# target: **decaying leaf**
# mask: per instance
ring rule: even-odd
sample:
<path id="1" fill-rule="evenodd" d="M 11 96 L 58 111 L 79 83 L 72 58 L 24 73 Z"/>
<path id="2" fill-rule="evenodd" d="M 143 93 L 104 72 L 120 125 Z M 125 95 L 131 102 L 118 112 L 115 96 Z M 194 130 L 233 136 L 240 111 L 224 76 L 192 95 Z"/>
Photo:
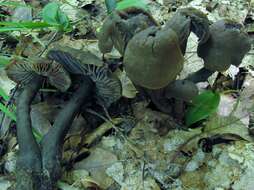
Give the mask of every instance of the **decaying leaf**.
<path id="1" fill-rule="evenodd" d="M 115 71 L 116 76 L 117 75 L 121 82 L 122 86 L 122 94 L 123 96 L 129 98 L 133 98 L 137 96 L 135 95 L 139 92 L 137 90 L 131 81 L 126 74 L 126 72 L 124 71 L 122 71 L 119 69 Z"/>

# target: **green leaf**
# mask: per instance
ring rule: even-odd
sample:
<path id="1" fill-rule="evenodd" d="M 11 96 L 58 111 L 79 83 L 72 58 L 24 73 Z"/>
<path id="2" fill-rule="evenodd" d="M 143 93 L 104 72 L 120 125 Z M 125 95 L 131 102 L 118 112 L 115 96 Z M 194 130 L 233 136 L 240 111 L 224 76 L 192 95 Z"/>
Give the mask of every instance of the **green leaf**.
<path id="1" fill-rule="evenodd" d="M 21 3 L 15 2 L 10 2 L 6 1 L 4 2 L 0 2 L 0 6 L 6 6 L 13 7 L 24 6 L 28 6 Z"/>
<path id="2" fill-rule="evenodd" d="M 6 56 L 1 56 L 0 54 L 0 68 L 3 67 L 4 67 L 10 63 L 11 58 Z"/>
<path id="3" fill-rule="evenodd" d="M 59 17 L 60 30 L 67 31 L 69 31 L 71 29 L 69 19 L 67 16 L 67 15 L 60 11 L 59 14 L 58 18 Z"/>
<path id="4" fill-rule="evenodd" d="M 2 27 L 0 27 L 0 32 L 18 31 L 28 30 L 35 29 L 39 29 L 51 27 L 53 26 L 45 22 L 38 22 L 26 21 L 24 22 L 0 22 L 0 26 L 4 26 Z"/>
<path id="5" fill-rule="evenodd" d="M 5 17 L 6 18 L 11 17 L 9 16 L 4 14 L 0 14 L 1 17 Z"/>
<path id="6" fill-rule="evenodd" d="M 147 11 L 149 10 L 147 5 L 146 2 L 145 2 L 142 0 L 123 0 L 119 2 L 118 1 L 116 9 L 118 10 L 122 10 L 132 7 L 139 8 L 144 10 Z"/>
<path id="7" fill-rule="evenodd" d="M 22 22 L 0 22 L 1 27 L 2 26 L 15 27 L 19 28 L 20 27 L 32 29 L 37 28 L 48 27 L 52 26 L 46 22 L 38 22 L 28 21 L 24 21 Z"/>
<path id="8" fill-rule="evenodd" d="M 112 13 L 112 11 L 116 9 L 117 4 L 116 0 L 105 0 L 105 2 L 108 14 Z"/>
<path id="9" fill-rule="evenodd" d="M 9 110 L 4 104 L 0 103 L 0 110 L 13 120 L 16 121 L 16 116 L 13 112 L 9 111 Z"/>
<path id="10" fill-rule="evenodd" d="M 1 87 L 0 88 L 0 96 L 6 101 L 10 100 L 9 99 L 9 97 Z"/>
<path id="11" fill-rule="evenodd" d="M 59 24 L 57 18 L 58 20 L 58 13 L 60 8 L 58 4 L 54 2 L 50 3 L 49 3 L 43 8 L 42 12 L 42 16 L 43 20 L 49 24 L 53 25 L 57 25 Z"/>
<path id="12" fill-rule="evenodd" d="M 218 107 L 220 100 L 220 94 L 216 92 L 208 91 L 206 91 L 195 97 L 192 103 L 194 104 L 189 108 L 188 107 L 185 119 L 186 125 L 189 126 L 199 121 L 208 117 L 212 114 L 215 113 Z"/>
<path id="13" fill-rule="evenodd" d="M 34 128 L 32 128 L 32 131 L 35 138 L 37 142 L 40 142 L 41 141 L 43 137 L 41 133 Z"/>
<path id="14" fill-rule="evenodd" d="M 42 17 L 44 21 L 53 26 L 56 26 L 60 29 L 58 30 L 63 30 L 65 31 L 69 29 L 70 27 L 70 23 L 68 18 L 66 14 L 61 11 L 59 4 L 55 2 L 50 2 L 52 3 L 48 3 L 43 9 L 42 12 Z"/>

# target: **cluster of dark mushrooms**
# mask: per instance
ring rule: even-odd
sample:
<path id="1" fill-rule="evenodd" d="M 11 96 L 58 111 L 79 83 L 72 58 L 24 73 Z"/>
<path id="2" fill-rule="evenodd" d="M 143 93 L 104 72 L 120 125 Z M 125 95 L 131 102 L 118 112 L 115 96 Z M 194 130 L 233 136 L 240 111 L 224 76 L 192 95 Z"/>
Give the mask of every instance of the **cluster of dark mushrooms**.
<path id="1" fill-rule="evenodd" d="M 118 78 L 116 78 L 108 68 L 98 57 L 88 52 L 80 51 L 66 47 L 64 49 L 60 48 L 52 49 L 48 52 L 47 58 L 38 58 L 38 57 L 26 59 L 15 58 L 10 65 L 7 66 L 6 71 L 9 78 L 16 82 L 19 86 L 19 93 L 16 100 L 17 114 L 17 135 L 19 146 L 19 151 L 16 174 L 17 178 L 17 185 L 16 189 L 39 190 L 53 189 L 57 181 L 61 175 L 61 164 L 62 150 L 65 137 L 67 134 L 75 117 L 90 99 L 94 97 L 99 105 L 107 108 L 121 97 L 121 84 Z M 79 84 L 79 88 L 74 92 L 72 97 L 62 110 L 57 115 L 52 126 L 40 142 L 37 142 L 32 132 L 32 127 L 30 113 L 32 103 L 43 83 L 47 82 L 58 90 L 64 93 L 74 85 L 72 82 L 73 77 L 78 77 Z"/>
<path id="2" fill-rule="evenodd" d="M 157 107 L 164 112 L 170 113 L 168 100 L 173 98 L 190 102 L 192 98 L 199 93 L 195 83 L 206 80 L 213 72 L 226 70 L 231 65 L 238 66 L 246 53 L 250 50 L 251 44 L 247 35 L 243 30 L 243 26 L 235 22 L 223 19 L 212 24 L 207 18 L 205 14 L 193 8 L 179 9 L 169 21 L 164 26 L 160 26 L 148 11 L 137 8 L 130 8 L 120 11 L 115 10 L 106 18 L 98 35 L 98 44 L 100 51 L 104 54 L 110 52 L 114 46 L 123 57 L 123 66 L 128 76 L 138 89 L 146 93 Z M 53 189 L 61 174 L 61 159 L 63 142 L 73 120 L 89 98 L 93 96 L 99 104 L 107 108 L 121 98 L 121 84 L 118 78 L 114 76 L 109 66 L 96 56 L 89 52 L 81 51 L 66 47 L 59 47 L 49 50 L 46 58 L 29 58 L 29 61 L 16 58 L 6 69 L 8 77 L 16 82 L 22 89 L 17 99 L 17 132 L 19 147 L 19 153 L 17 165 L 17 190 L 35 190 Z M 42 84 L 46 80 L 59 91 L 66 92 L 72 85 L 73 76 L 79 76 L 80 85 L 70 100 L 57 116 L 52 127 L 38 144 L 33 135 L 30 114 L 31 104 Z M 177 80 L 177 77 L 184 67 L 184 55 L 186 51 L 187 41 L 191 31 L 199 37 L 197 53 L 204 61 L 204 68 L 190 75 L 184 80 Z"/>
<path id="3" fill-rule="evenodd" d="M 166 22 L 165 26 L 160 26 L 148 12 L 136 8 L 132 8 L 122 11 L 114 11 L 105 21 L 99 35 L 99 47 L 102 53 L 109 53 L 114 46 L 123 57 L 123 64 L 127 74 L 132 81 L 140 91 L 146 92 L 158 109 L 167 113 L 171 113 L 169 99 L 173 98 L 177 100 L 188 102 L 199 93 L 195 83 L 205 81 L 216 71 L 222 72 L 226 70 L 232 65 L 239 66 L 244 56 L 251 49 L 251 42 L 242 25 L 236 22 L 225 19 L 212 23 L 205 14 L 198 10 L 190 7 L 177 10 L 177 11 L 170 20 Z M 204 67 L 198 71 L 189 75 L 185 80 L 176 80 L 184 66 L 184 56 L 186 51 L 187 41 L 191 32 L 195 33 L 199 39 L 198 42 L 197 54 L 204 60 Z"/>

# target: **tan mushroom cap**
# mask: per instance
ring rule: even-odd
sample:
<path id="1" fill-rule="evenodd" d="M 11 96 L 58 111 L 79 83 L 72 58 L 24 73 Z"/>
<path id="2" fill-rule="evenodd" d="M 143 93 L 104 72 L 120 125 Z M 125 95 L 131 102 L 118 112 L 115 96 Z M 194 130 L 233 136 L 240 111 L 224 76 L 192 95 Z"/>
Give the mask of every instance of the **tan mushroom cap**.
<path id="1" fill-rule="evenodd" d="M 221 20 L 216 22 L 210 26 L 210 37 L 207 42 L 203 44 L 199 44 L 198 49 L 198 56 L 204 59 L 205 68 L 206 68 L 212 71 L 224 71 L 228 69 L 232 65 L 239 66 L 242 60 L 246 53 L 250 50 L 251 46 L 250 40 L 245 32 L 243 32 L 241 25 L 235 22 L 228 20 Z"/>
<path id="2" fill-rule="evenodd" d="M 168 85 L 171 81 L 175 80 L 177 76 L 183 68 L 184 59 L 180 49 L 177 34 L 172 30 L 170 28 L 166 29 L 162 29 L 158 27 L 151 27 L 147 29 L 140 32 L 133 37 L 129 42 L 126 49 L 124 56 L 124 64 L 126 72 L 130 79 L 136 84 L 149 89 L 157 89 L 162 88 Z"/>
<path id="3" fill-rule="evenodd" d="M 69 75 L 64 69 L 61 65 L 54 61 L 47 60 L 49 59 L 33 57 L 35 58 L 29 58 L 29 60 L 20 59 L 18 58 L 14 58 L 12 62 L 6 67 L 6 72 L 8 77 L 15 82 L 24 85 L 31 81 L 35 75 L 40 75 L 48 78 L 49 82 L 52 86 L 54 86 L 61 91 L 65 91 L 69 88 L 71 84 L 71 80 Z"/>

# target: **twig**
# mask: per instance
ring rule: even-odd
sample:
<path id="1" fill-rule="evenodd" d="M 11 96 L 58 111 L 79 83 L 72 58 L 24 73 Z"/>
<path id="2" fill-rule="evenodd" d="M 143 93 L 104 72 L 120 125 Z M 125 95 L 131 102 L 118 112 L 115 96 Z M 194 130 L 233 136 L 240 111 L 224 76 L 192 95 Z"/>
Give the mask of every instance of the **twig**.
<path id="1" fill-rule="evenodd" d="M 57 30 L 52 36 L 49 41 L 45 46 L 43 50 L 37 55 L 40 57 L 41 57 L 45 51 L 46 51 L 49 46 L 54 40 L 59 32 Z"/>

